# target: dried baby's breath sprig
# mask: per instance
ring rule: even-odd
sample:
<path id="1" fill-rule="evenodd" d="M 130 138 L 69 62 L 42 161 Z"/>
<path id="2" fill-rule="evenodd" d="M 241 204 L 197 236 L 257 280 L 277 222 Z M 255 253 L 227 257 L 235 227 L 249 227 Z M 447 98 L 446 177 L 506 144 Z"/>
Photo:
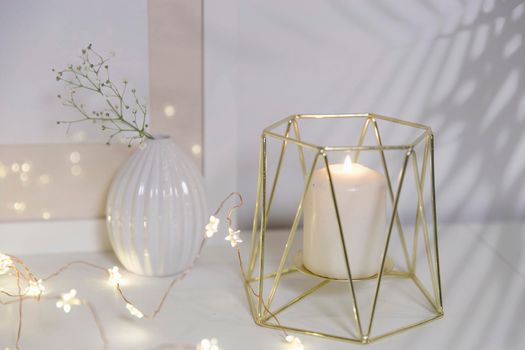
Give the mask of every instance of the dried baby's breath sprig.
<path id="1" fill-rule="evenodd" d="M 57 124 L 68 124 L 68 129 L 72 124 L 89 121 L 100 125 L 101 130 L 109 132 L 108 145 L 118 136 L 130 146 L 136 141 L 142 142 L 145 138 L 150 139 L 155 138 L 147 132 L 148 126 L 146 122 L 147 112 L 147 106 L 138 99 L 135 88 L 129 88 L 129 81 L 125 79 L 118 83 L 111 79 L 108 62 L 112 56 L 105 58 L 94 50 L 91 43 L 81 50 L 80 63 L 76 65 L 70 64 L 64 69 L 60 70 L 51 69 L 56 75 L 56 81 L 66 84 L 67 96 L 57 95 L 64 105 L 76 109 L 81 115 L 80 119 L 68 121 L 58 121 Z M 79 92 L 88 92 L 100 97 L 106 107 L 96 110 L 90 109 L 78 100 Z"/>

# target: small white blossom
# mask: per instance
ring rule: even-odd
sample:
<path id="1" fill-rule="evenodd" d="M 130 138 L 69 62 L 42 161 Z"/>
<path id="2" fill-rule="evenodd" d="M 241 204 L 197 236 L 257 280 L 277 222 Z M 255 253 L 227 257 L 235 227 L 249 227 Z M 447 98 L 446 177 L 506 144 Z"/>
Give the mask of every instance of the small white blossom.
<path id="1" fill-rule="evenodd" d="M 304 350 L 304 346 L 299 338 L 295 336 L 291 335 L 287 335 L 285 339 L 286 339 L 286 342 L 290 344 L 291 347 L 289 348 L 292 350 Z"/>
<path id="2" fill-rule="evenodd" d="M 9 256 L 2 253 L 0 253 L 0 275 L 6 274 L 14 265 L 12 260 Z"/>
<path id="3" fill-rule="evenodd" d="M 132 315 L 140 319 L 144 317 L 143 313 L 134 306 L 131 304 L 127 303 L 126 307 L 130 313 Z"/>
<path id="4" fill-rule="evenodd" d="M 228 236 L 225 237 L 225 240 L 229 241 L 232 247 L 236 247 L 238 243 L 242 243 L 242 241 L 239 236 L 240 230 L 238 230 L 234 231 L 230 226 Z"/>
<path id="5" fill-rule="evenodd" d="M 71 307 L 74 306 L 80 305 L 81 303 L 80 299 L 76 298 L 77 292 L 75 289 L 71 289 L 68 293 L 65 293 L 61 294 L 61 299 L 57 301 L 56 306 L 57 308 L 61 308 L 63 309 L 65 313 L 69 313 L 71 311 Z"/>
<path id="6" fill-rule="evenodd" d="M 198 345 L 197 344 L 196 350 L 220 350 L 219 346 L 218 345 L 218 340 L 215 338 L 213 338 L 209 339 L 206 338 L 202 339 Z"/>
<path id="7" fill-rule="evenodd" d="M 45 287 L 43 284 L 42 278 L 37 280 L 30 280 L 29 283 L 24 292 L 25 295 L 31 297 L 40 297 L 45 291 Z"/>
<path id="8" fill-rule="evenodd" d="M 108 282 L 111 286 L 116 287 L 117 287 L 118 284 L 122 282 L 122 276 L 117 266 L 114 266 L 106 271 L 108 271 L 109 278 L 108 276 Z"/>
<path id="9" fill-rule="evenodd" d="M 210 218 L 209 222 L 205 227 L 206 233 L 206 237 L 211 238 L 218 230 L 218 226 L 220 222 L 220 219 L 212 215 Z"/>

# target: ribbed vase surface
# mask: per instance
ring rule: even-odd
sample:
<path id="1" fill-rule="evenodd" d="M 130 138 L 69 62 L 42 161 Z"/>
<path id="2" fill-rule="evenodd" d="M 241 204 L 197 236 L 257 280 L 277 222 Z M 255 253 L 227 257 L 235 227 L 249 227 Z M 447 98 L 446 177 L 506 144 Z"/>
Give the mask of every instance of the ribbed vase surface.
<path id="1" fill-rule="evenodd" d="M 190 158 L 169 138 L 159 138 L 144 142 L 123 166 L 112 182 L 107 201 L 106 218 L 109 237 L 114 251 L 123 266 L 133 273 L 151 276 L 163 276 L 174 275 L 183 271 L 192 261 L 196 255 L 203 237 L 207 214 L 207 209 L 202 177 Z"/>

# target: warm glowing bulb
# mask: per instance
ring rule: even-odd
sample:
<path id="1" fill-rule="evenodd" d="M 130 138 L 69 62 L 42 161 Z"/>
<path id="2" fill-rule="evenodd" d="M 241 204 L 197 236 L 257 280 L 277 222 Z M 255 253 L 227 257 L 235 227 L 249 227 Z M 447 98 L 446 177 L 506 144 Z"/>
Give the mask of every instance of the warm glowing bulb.
<path id="1" fill-rule="evenodd" d="M 108 273 L 109 277 L 108 278 L 108 282 L 111 286 L 116 287 L 117 287 L 118 284 L 122 283 L 122 276 L 117 266 L 113 266 L 112 268 L 108 269 Z"/>
<path id="2" fill-rule="evenodd" d="M 290 345 L 290 349 L 293 350 L 304 350 L 304 346 L 299 338 L 295 336 L 291 335 L 287 335 L 285 339 L 287 343 L 291 344 Z"/>
<path id="3" fill-rule="evenodd" d="M 21 170 L 24 172 L 29 172 L 31 167 L 32 166 L 28 163 L 23 163 L 21 167 Z"/>
<path id="4" fill-rule="evenodd" d="M 220 222 L 220 219 L 212 215 L 211 217 L 210 215 L 210 220 L 208 224 L 205 227 L 205 233 L 207 238 L 211 238 L 218 230 L 218 226 Z"/>
<path id="5" fill-rule="evenodd" d="M 219 346 L 218 345 L 218 340 L 215 338 L 210 338 L 212 339 L 203 338 L 197 346 L 196 350 L 220 350 Z"/>
<path id="6" fill-rule="evenodd" d="M 13 163 L 11 166 L 11 168 L 12 172 L 16 173 L 16 172 L 20 171 L 20 165 L 17 163 Z"/>
<path id="7" fill-rule="evenodd" d="M 49 220 L 51 217 L 51 216 L 50 212 L 46 211 L 45 210 L 42 214 L 42 218 L 45 220 Z"/>
<path id="8" fill-rule="evenodd" d="M 349 155 L 348 154 L 345 158 L 343 166 L 344 171 L 346 172 L 350 172 L 352 169 L 352 161 Z"/>
<path id="9" fill-rule="evenodd" d="M 140 319 L 144 317 L 143 313 L 134 306 L 131 304 L 128 303 L 127 302 L 126 307 L 130 313 L 132 315 Z"/>
<path id="10" fill-rule="evenodd" d="M 65 313 L 69 313 L 71 310 L 72 306 L 80 305 L 81 303 L 80 299 L 76 298 L 77 292 L 75 289 L 71 289 L 68 293 L 65 293 L 61 294 L 61 298 L 57 301 L 56 306 L 58 308 L 62 308 Z"/>
<path id="11" fill-rule="evenodd" d="M 26 204 L 23 202 L 16 202 L 13 204 L 13 208 L 18 212 L 22 212 L 25 211 L 26 207 Z"/>
<path id="12" fill-rule="evenodd" d="M 201 146 L 198 144 L 194 144 L 191 149 L 191 150 L 193 154 L 197 155 L 201 154 L 202 150 Z"/>
<path id="13" fill-rule="evenodd" d="M 244 242 L 240 239 L 240 235 L 239 237 L 240 230 L 234 230 L 234 229 L 230 227 L 228 236 L 225 237 L 225 240 L 229 241 L 231 245 L 231 247 L 236 247 L 238 244 Z"/>
<path id="14" fill-rule="evenodd" d="M 24 292 L 25 295 L 31 297 L 40 297 L 45 291 L 45 287 L 43 284 L 42 278 L 37 280 L 30 280 L 29 283 Z"/>
<path id="15" fill-rule="evenodd" d="M 6 274 L 14 265 L 12 260 L 11 257 L 2 253 L 0 253 L 0 275 Z"/>
<path id="16" fill-rule="evenodd" d="M 176 108 L 172 105 L 166 105 L 164 108 L 164 113 L 167 118 L 170 119 L 176 114 Z"/>

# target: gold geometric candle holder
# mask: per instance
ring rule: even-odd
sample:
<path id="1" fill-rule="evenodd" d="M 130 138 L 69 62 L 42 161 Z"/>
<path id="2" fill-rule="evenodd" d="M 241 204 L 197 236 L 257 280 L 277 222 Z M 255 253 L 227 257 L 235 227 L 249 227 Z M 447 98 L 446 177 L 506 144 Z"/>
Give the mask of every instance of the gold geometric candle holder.
<path id="1" fill-rule="evenodd" d="M 435 201 L 434 158 L 434 145 L 432 130 L 424 125 L 374 114 L 346 114 L 342 115 L 294 115 L 265 128 L 261 137 L 259 172 L 250 257 L 245 288 L 254 320 L 258 325 L 332 339 L 365 344 L 426 324 L 443 316 Z M 348 155 L 354 163 L 364 164 L 382 175 L 385 181 L 385 220 L 379 256 L 374 261 L 375 274 L 356 276 L 353 257 L 362 253 L 366 247 L 353 245 L 344 231 L 350 229 L 344 219 L 348 214 L 341 205 L 341 195 L 336 192 L 337 181 L 331 168 Z M 313 191 L 312 178 L 322 168 L 326 169 L 326 182 L 331 190 L 329 210 L 333 210 L 341 263 L 345 268 L 345 278 L 326 277 L 311 271 L 303 262 L 302 253 L 301 227 L 304 221 L 304 210 L 309 191 Z M 295 208 L 294 216 L 288 217 L 282 208 Z M 277 227 L 287 229 L 269 232 L 267 227 Z"/>

